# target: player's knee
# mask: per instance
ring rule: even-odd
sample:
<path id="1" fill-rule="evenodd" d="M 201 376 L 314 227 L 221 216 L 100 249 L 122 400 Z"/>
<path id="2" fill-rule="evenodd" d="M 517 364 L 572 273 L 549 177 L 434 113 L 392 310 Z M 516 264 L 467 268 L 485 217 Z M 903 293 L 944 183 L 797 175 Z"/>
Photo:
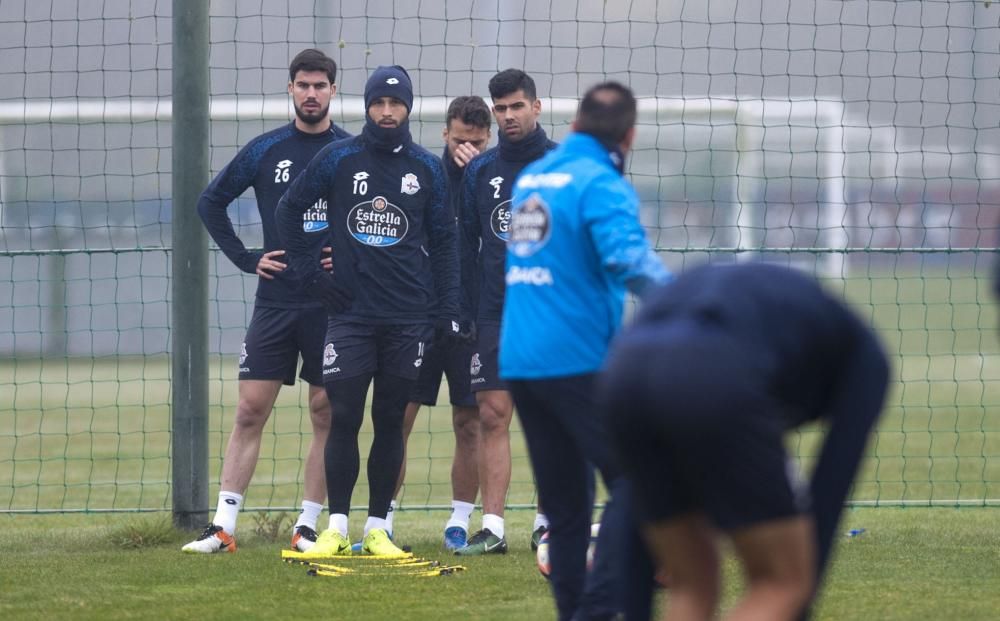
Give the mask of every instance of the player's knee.
<path id="1" fill-rule="evenodd" d="M 707 554 L 691 557 L 684 557 L 674 554 L 665 557 L 662 566 L 665 574 L 670 575 L 671 589 L 687 590 L 697 593 L 704 597 L 713 597 L 717 596 L 721 586 L 721 561 L 717 555 Z"/>
<path id="2" fill-rule="evenodd" d="M 753 594 L 761 600 L 767 602 L 767 607 L 775 612 L 774 618 L 794 618 L 803 610 L 810 600 L 814 592 L 815 582 L 814 575 L 811 569 L 802 568 L 803 571 L 753 576 L 748 576 L 748 592 Z"/>
<path id="3" fill-rule="evenodd" d="M 373 405 L 371 412 L 371 417 L 373 432 L 377 434 L 389 433 L 402 437 L 404 424 L 404 413 L 389 407 L 376 407 Z"/>
<path id="4" fill-rule="evenodd" d="M 809 601 L 812 594 L 812 584 L 801 579 L 793 582 L 789 581 L 778 583 L 769 583 L 765 585 L 760 585 L 755 589 L 759 593 L 763 590 L 771 604 L 769 608 L 775 612 L 772 618 L 777 619 L 796 619 Z M 750 590 L 754 590 L 752 584 Z"/>
<path id="5" fill-rule="evenodd" d="M 330 407 L 329 397 L 324 389 L 319 389 L 311 388 L 308 397 L 310 410 L 315 413 L 329 415 Z"/>
<path id="6" fill-rule="evenodd" d="M 345 435 L 355 437 L 359 434 L 362 422 L 361 417 L 356 418 L 352 416 L 340 416 L 334 415 L 331 420 L 330 430 L 331 434 Z"/>
<path id="7" fill-rule="evenodd" d="M 263 428 L 270 414 L 270 408 L 262 404 L 246 399 L 241 399 L 237 405 L 236 414 L 234 422 L 234 426 L 244 429 Z"/>
<path id="8" fill-rule="evenodd" d="M 331 427 L 331 418 L 329 408 L 326 408 L 320 411 L 314 410 L 310 410 L 310 417 L 312 428 L 314 433 L 328 433 Z"/>
<path id="9" fill-rule="evenodd" d="M 512 413 L 507 408 L 493 400 L 483 400 L 479 406 L 479 423 L 481 432 L 485 435 L 490 435 L 498 433 L 506 433 L 509 429 Z"/>
<path id="10" fill-rule="evenodd" d="M 403 420 L 402 416 L 376 416 L 372 414 L 372 423 L 373 433 L 381 435 L 386 434 L 398 436 L 401 440 L 403 436 Z"/>
<path id="11" fill-rule="evenodd" d="M 478 414 L 474 409 L 470 411 L 457 411 L 453 416 L 453 428 L 458 442 L 473 442 L 479 437 L 480 425 Z"/>
<path id="12" fill-rule="evenodd" d="M 328 431 L 331 424 L 331 408 L 324 392 L 311 397 L 309 402 L 310 418 L 312 426 L 314 431 Z"/>
<path id="13" fill-rule="evenodd" d="M 345 435 L 351 435 L 356 437 L 359 432 L 363 422 L 364 414 L 364 410 L 350 407 L 337 407 L 337 404 L 333 404 L 331 413 L 330 424 L 330 430 L 331 434 Z"/>

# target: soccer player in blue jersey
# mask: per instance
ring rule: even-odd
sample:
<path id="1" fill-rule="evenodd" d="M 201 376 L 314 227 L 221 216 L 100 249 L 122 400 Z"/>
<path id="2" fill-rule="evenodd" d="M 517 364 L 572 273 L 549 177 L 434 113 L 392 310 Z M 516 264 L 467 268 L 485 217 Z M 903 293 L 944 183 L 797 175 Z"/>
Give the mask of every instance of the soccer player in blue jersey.
<path id="1" fill-rule="evenodd" d="M 183 551 L 207 553 L 237 550 L 234 535 L 237 517 L 258 459 L 263 427 L 268 419 L 282 384 L 293 385 L 300 355 L 303 361 L 299 376 L 309 384 L 309 407 L 313 433 L 304 471 L 304 498 L 300 515 L 294 525 L 292 548 L 305 552 L 316 540 L 316 522 L 326 494 L 323 454 L 330 423 L 329 404 L 322 386 L 321 361 L 326 312 L 321 303 L 297 290 L 297 282 L 286 277 L 285 252 L 275 228 L 274 210 L 279 198 L 319 150 L 331 142 L 350 136 L 329 119 L 329 104 L 336 91 L 336 63 L 319 50 L 309 49 L 300 52 L 290 63 L 288 89 L 295 111 L 295 121 L 253 139 L 215 178 L 201 196 L 197 209 L 214 241 L 239 270 L 259 277 L 253 313 L 239 357 L 239 397 L 236 414 L 223 462 L 219 497 L 215 517 L 198 539 L 184 546 Z M 248 250 L 235 232 L 226 208 L 251 186 L 255 194 L 263 228 L 264 252 Z M 317 204 L 303 214 L 298 224 L 311 243 L 330 252 L 326 206 Z"/>
<path id="2" fill-rule="evenodd" d="M 371 409 L 374 437 L 368 458 L 369 506 L 362 547 L 367 553 L 395 555 L 402 552 L 389 538 L 387 517 L 402 461 L 404 411 L 435 328 L 446 338 L 459 338 L 456 224 L 448 206 L 446 174 L 439 158 L 412 142 L 408 121 L 413 101 L 412 83 L 406 70 L 396 65 L 376 68 L 365 85 L 366 123 L 360 136 L 331 144 L 319 152 L 278 204 L 278 231 L 287 248 L 290 267 L 308 292 L 323 300 L 330 312 L 323 355 L 323 378 L 333 413 L 325 454 L 330 523 L 311 551 L 326 555 L 351 554 L 347 518 L 360 467 L 358 441 L 369 385 L 374 385 Z M 318 254 L 301 225 L 303 215 L 317 202 L 328 205 L 330 228 L 334 248 L 332 276 L 317 267 Z"/>
<path id="3" fill-rule="evenodd" d="M 556 147 L 538 122 L 541 106 L 533 79 L 520 69 L 507 69 L 496 74 L 488 84 L 498 128 L 499 143 L 467 166 L 462 183 L 459 218 L 462 235 L 462 314 L 464 319 L 474 321 L 477 335 L 470 366 L 471 384 L 479 409 L 480 439 L 478 456 L 483 512 L 482 528 L 467 540 L 467 545 L 456 550 L 458 555 L 476 555 L 506 552 L 504 509 L 511 476 L 510 425 L 513 415 L 513 402 L 507 384 L 500 379 L 497 362 L 501 314 L 504 300 L 504 268 L 510 218 L 511 190 L 515 179 L 522 169 Z M 534 527 L 533 548 L 549 524 L 542 513 L 537 513 Z"/>
<path id="4" fill-rule="evenodd" d="M 594 406 L 594 386 L 609 344 L 621 324 L 626 289 L 640 295 L 651 285 L 667 281 L 670 275 L 652 249 L 638 220 L 638 195 L 622 175 L 624 160 L 634 141 L 637 106 L 631 90 L 613 81 L 590 88 L 581 102 L 572 133 L 558 148 L 523 170 L 515 183 L 506 262 L 506 294 L 500 337 L 499 364 L 501 377 L 508 381 L 522 425 L 539 492 L 551 524 L 549 534 L 550 576 L 559 618 L 610 618 L 622 612 L 641 618 L 650 611 L 630 609 L 632 601 L 648 606 L 648 596 L 632 597 L 631 589 L 651 590 L 652 568 L 636 536 L 633 546 L 626 541 L 634 531 L 628 500 L 628 485 L 612 455 L 605 427 Z M 585 573 L 594 497 L 593 466 L 599 470 L 611 495 L 602 515 L 593 571 Z M 638 578 L 628 576 L 628 568 L 635 567 Z M 625 560 L 635 552 L 637 565 Z"/>
<path id="5" fill-rule="evenodd" d="M 670 573 L 671 587 L 665 618 L 674 621 L 715 618 L 721 587 L 717 534 L 725 533 L 744 568 L 747 589 L 726 618 L 784 620 L 805 617 L 829 559 L 840 515 L 884 399 L 889 375 L 887 360 L 873 333 L 841 303 L 823 291 L 813 279 L 782 267 L 764 264 L 697 267 L 646 297 L 636 322 L 615 341 L 601 390 L 609 427 L 628 477 L 633 481 L 646 540 L 661 568 Z M 783 445 L 783 433 L 815 420 L 827 425 L 826 436 L 808 485 L 801 484 Z"/>
<path id="6" fill-rule="evenodd" d="M 470 390 L 471 343 L 454 341 L 446 338 L 430 344 L 404 416 L 404 455 L 394 497 L 398 495 L 406 475 L 406 445 L 421 405 L 436 406 L 442 375 L 447 376 L 455 443 L 455 451 L 451 470 L 452 496 L 452 513 L 444 527 L 444 544 L 449 550 L 465 546 L 470 518 L 479 488 L 477 449 L 479 441 L 479 422 L 476 401 Z M 486 148 L 491 136 L 490 109 L 480 96 L 461 96 L 455 98 L 448 107 L 443 134 L 445 145 L 442 161 L 447 174 L 450 208 L 453 214 L 457 214 L 461 180 L 466 166 Z M 393 518 L 396 500 L 390 505 L 389 532 L 393 532 Z"/>

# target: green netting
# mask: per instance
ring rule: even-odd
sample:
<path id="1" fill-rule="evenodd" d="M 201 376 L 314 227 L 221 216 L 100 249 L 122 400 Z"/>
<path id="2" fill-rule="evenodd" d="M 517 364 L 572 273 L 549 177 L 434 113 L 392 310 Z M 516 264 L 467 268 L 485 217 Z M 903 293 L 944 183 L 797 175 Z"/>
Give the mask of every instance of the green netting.
<path id="1" fill-rule="evenodd" d="M 796 2 L 789 0 L 558 2 L 547 0 L 330 3 L 306 0 L 286 3 L 215 1 L 211 6 L 212 174 L 216 173 L 251 138 L 288 120 L 286 63 L 301 48 L 319 46 L 341 65 L 333 117 L 350 131 L 359 131 L 364 80 L 373 66 L 395 62 L 408 66 L 418 94 L 412 127 L 416 141 L 438 152 L 445 104 L 454 95 L 486 94 L 486 82 L 499 68 L 522 67 L 535 78 L 543 104 L 543 125 L 556 139 L 566 134 L 579 92 L 605 77 L 629 82 L 640 98 L 638 141 L 629 165 L 649 235 L 673 270 L 706 261 L 771 260 L 813 271 L 874 323 L 892 356 L 896 377 L 886 414 L 854 494 L 855 502 L 879 504 L 997 504 L 1000 500 L 1000 367 L 996 304 L 990 293 L 1000 199 L 1000 112 L 998 6 L 972 1 Z M 170 507 L 170 145 L 171 3 L 111 0 L 83 3 L 6 0 L 0 4 L 0 319 L 0 512 L 165 510 Z M 210 487 L 213 498 L 236 401 L 236 356 L 249 318 L 255 283 L 214 250 L 210 261 Z M 311 433 L 303 388 L 282 390 L 247 499 L 249 508 L 293 507 L 301 498 L 302 461 Z M 404 507 L 446 505 L 450 499 L 451 422 L 444 392 L 438 407 L 423 410 L 411 439 Z M 533 504 L 534 491 L 517 424 L 510 505 Z M 235 203 L 230 212 L 248 246 L 262 243 L 253 195 Z M 821 430 L 811 430 L 794 439 L 792 448 L 808 468 Z M 363 504 L 367 490 L 362 476 L 354 500 Z"/>

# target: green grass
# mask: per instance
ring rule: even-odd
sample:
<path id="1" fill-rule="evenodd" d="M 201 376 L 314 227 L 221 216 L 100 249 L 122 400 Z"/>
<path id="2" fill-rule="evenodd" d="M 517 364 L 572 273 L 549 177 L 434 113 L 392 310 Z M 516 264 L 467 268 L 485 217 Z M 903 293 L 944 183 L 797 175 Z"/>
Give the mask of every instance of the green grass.
<path id="1" fill-rule="evenodd" d="M 278 550 L 286 544 L 287 529 L 273 542 L 267 528 L 259 529 L 252 515 L 242 515 L 238 531 L 240 549 L 236 555 L 188 556 L 178 550 L 192 535 L 171 530 L 163 514 L 143 516 L 99 515 L 2 515 L 0 523 L 0 619 L 52 619 L 212 618 L 223 619 L 306 618 L 355 619 L 552 619 L 555 613 L 546 581 L 538 574 L 527 541 L 533 512 L 514 511 L 507 514 L 511 552 L 504 557 L 462 559 L 469 571 L 449 577 L 419 578 L 392 575 L 336 578 L 309 578 L 302 567 L 281 563 Z M 842 529 L 867 528 L 859 538 L 842 538 L 815 618 L 833 620 L 995 619 L 1000 606 L 1000 534 L 998 509 L 885 508 L 848 511 Z M 444 511 L 409 511 L 397 516 L 397 533 L 418 555 L 453 561 L 439 546 Z M 725 606 L 730 606 L 741 588 L 738 571 L 730 558 L 726 565 Z"/>
<path id="2" fill-rule="evenodd" d="M 167 509 L 170 505 L 170 430 L 168 361 L 164 358 L 112 358 L 0 361 L 0 392 L 12 395 L 9 408 L 0 400 L 0 509 L 27 510 Z M 297 506 L 301 499 L 302 459 L 307 452 L 311 431 L 303 386 L 284 387 L 267 427 L 253 484 L 247 496 L 248 507 L 285 508 Z M 410 439 L 408 481 L 401 498 L 405 506 L 450 505 L 450 470 L 454 444 L 449 407 L 422 408 Z M 209 422 L 210 482 L 216 484 L 235 406 L 236 382 L 231 375 L 233 359 L 218 358 L 212 366 Z M 513 504 L 533 504 L 534 490 L 519 425 L 516 419 L 512 425 L 514 474 L 509 497 Z M 360 477 L 353 501 L 357 507 L 367 503 L 367 481 Z M 372 434 L 368 417 L 360 435 L 363 459 Z M 447 402 L 446 385 L 440 402 Z"/>
<path id="3" fill-rule="evenodd" d="M 827 280 L 825 285 L 849 298 L 861 315 L 872 320 L 889 353 L 895 379 L 881 424 L 854 490 L 854 499 L 882 504 L 984 502 L 1000 499 L 1000 346 L 995 329 L 999 322 L 988 279 L 978 270 L 933 268 L 923 272 L 874 270 L 845 280 Z M 108 357 L 91 359 L 7 359 L 0 363 L 0 510 L 32 511 L 168 509 L 170 505 L 170 369 L 166 357 Z M 311 437 L 303 387 L 284 388 L 265 434 L 255 479 L 247 495 L 247 507 L 268 509 L 295 508 L 301 499 L 302 460 Z M 404 507 L 448 506 L 450 499 L 450 469 L 453 446 L 449 406 L 422 409 L 410 440 L 407 484 L 401 497 Z M 210 374 L 209 464 L 210 500 L 214 495 L 236 401 L 235 360 L 231 355 L 213 358 Z M 513 473 L 508 503 L 530 506 L 536 498 L 523 442 L 516 419 L 512 429 Z M 792 437 L 791 450 L 807 468 L 822 434 L 813 429 Z M 352 503 L 363 507 L 367 499 L 367 482 L 361 476 Z M 360 440 L 364 457 L 371 436 L 370 425 L 363 427 Z"/>
<path id="4" fill-rule="evenodd" d="M 467 574 L 424 580 L 397 576 L 327 579 L 310 577 L 277 559 L 287 526 L 275 527 L 273 514 L 246 512 L 240 520 L 238 555 L 191 557 L 177 551 L 193 535 L 173 530 L 164 514 L 99 514 L 94 511 L 165 510 L 170 506 L 169 366 L 165 358 L 105 358 L 91 359 L 2 360 L 0 368 L 0 509 L 25 514 L 0 514 L 0 618 L 262 618 L 313 617 L 379 619 L 471 618 L 476 619 L 552 619 L 552 601 L 527 546 L 532 511 L 508 512 L 511 552 L 506 558 L 469 559 Z M 996 337 L 997 316 L 986 278 L 966 272 L 928 272 L 924 274 L 876 274 L 827 284 L 842 291 L 875 324 L 889 352 L 896 377 L 881 424 L 855 488 L 855 499 L 881 503 L 983 503 L 1000 498 L 1000 351 Z M 842 540 L 817 612 L 818 619 L 995 619 L 1000 608 L 1000 508 L 909 508 L 852 509 L 842 529 L 866 527 L 863 537 Z M 446 559 L 438 544 L 445 513 L 404 509 L 449 503 L 449 473 L 453 443 L 447 406 L 422 410 L 411 439 L 408 481 L 396 525 L 399 536 L 419 554 Z M 267 430 L 246 506 L 271 509 L 296 506 L 301 497 L 301 465 L 310 434 L 303 389 L 284 389 Z M 210 380 L 210 502 L 214 502 L 220 465 L 236 399 L 233 358 L 213 358 Z M 535 493 L 516 420 L 512 437 L 514 466 L 509 503 L 530 506 Z M 808 429 L 791 439 L 791 449 L 808 467 L 822 434 Z M 729 606 L 739 590 L 738 573 L 730 560 L 725 601 Z M 362 476 L 352 502 L 364 506 L 368 489 Z M 45 515 L 31 513 L 80 510 L 82 514 Z M 363 456 L 371 427 L 363 428 L 361 440 Z"/>
<path id="5" fill-rule="evenodd" d="M 18 380 L 15 390 L 17 406 L 0 414 L 0 485 L 0 509 L 29 510 L 167 509 L 170 501 L 169 410 L 161 401 L 145 406 L 96 404 L 90 391 L 61 393 L 65 385 L 53 376 L 49 362 L 17 361 L 17 375 L 32 373 L 46 378 L 41 403 L 23 403 L 33 387 Z M 896 383 L 854 494 L 857 499 L 884 503 L 978 501 L 1000 497 L 1000 357 L 989 352 L 980 357 L 950 357 L 952 379 L 939 379 L 910 369 L 934 364 L 939 357 L 897 357 L 896 368 L 903 381 Z M 284 390 L 265 434 L 260 461 L 247 500 L 249 507 L 275 508 L 296 506 L 301 497 L 301 466 L 311 432 L 298 387 Z M 401 498 L 405 506 L 447 505 L 450 499 L 449 475 L 453 445 L 448 407 L 424 408 L 416 423 L 409 448 L 408 483 Z M 210 481 L 214 491 L 232 415 L 231 383 L 220 376 L 212 378 L 213 404 L 210 420 Z M 522 438 L 515 419 L 512 436 L 514 458 L 512 483 L 508 499 L 511 504 L 532 504 L 534 493 Z M 822 435 L 813 429 L 792 437 L 792 451 L 808 464 Z M 115 392 L 140 391 L 155 395 L 168 387 L 167 379 L 124 380 Z M 130 361 L 73 361 L 69 369 L 104 367 L 128 367 Z M 366 503 L 368 485 L 362 476 L 353 501 L 357 507 Z M 367 424 L 361 434 L 362 455 L 371 437 Z M 157 366 L 145 359 L 147 370 Z M 0 362 L 0 379 L 6 366 Z M 970 375 L 975 379 L 954 379 Z"/>

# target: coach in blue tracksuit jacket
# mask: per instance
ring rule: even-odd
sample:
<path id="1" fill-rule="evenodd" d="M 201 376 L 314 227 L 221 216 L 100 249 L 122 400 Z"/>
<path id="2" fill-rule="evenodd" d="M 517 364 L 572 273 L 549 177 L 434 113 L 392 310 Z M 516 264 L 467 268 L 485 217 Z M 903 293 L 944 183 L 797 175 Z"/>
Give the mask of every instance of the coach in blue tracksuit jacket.
<path id="1" fill-rule="evenodd" d="M 366 123 L 360 136 L 334 143 L 320 151 L 280 201 L 277 211 L 278 230 L 287 247 L 290 265 L 308 289 L 331 309 L 323 355 L 323 378 L 334 415 L 325 454 L 331 527 L 319 537 L 315 552 L 334 555 L 350 552 L 347 516 L 360 465 L 357 439 L 363 419 L 368 386 L 374 382 L 371 412 L 375 431 L 368 462 L 369 510 L 364 547 L 367 552 L 383 554 L 398 553 L 388 540 L 387 515 L 403 455 L 402 424 L 405 407 L 432 333 L 431 309 L 436 307 L 438 330 L 458 336 L 457 226 L 448 205 L 445 171 L 439 158 L 412 142 L 408 121 L 414 95 L 408 73 L 400 66 L 381 66 L 373 72 L 365 86 Z M 327 204 L 333 248 L 333 276 L 319 270 L 301 228 L 302 214 L 318 201 Z"/>
<path id="2" fill-rule="evenodd" d="M 648 617 L 648 595 L 624 596 L 624 590 L 649 586 L 649 575 L 637 580 L 625 574 L 638 565 L 623 558 L 642 549 L 630 520 L 628 492 L 593 404 L 595 376 L 603 364 L 610 340 L 620 327 L 626 288 L 639 295 L 652 284 L 668 281 L 669 274 L 648 243 L 639 222 L 637 193 L 622 176 L 623 157 L 632 145 L 637 102 L 628 88 L 610 81 L 590 89 L 581 103 L 573 132 L 558 149 L 524 169 L 515 184 L 506 272 L 506 298 L 502 319 L 499 362 L 501 377 L 509 382 L 525 436 L 540 495 L 551 524 L 549 539 L 552 585 L 560 618 L 609 618 L 623 609 L 630 618 Z M 594 570 L 586 577 L 585 562 L 594 496 L 592 471 L 588 463 L 600 470 L 611 496 L 603 514 Z M 631 545 L 624 542 L 628 533 L 635 537 Z M 648 557 L 641 564 L 651 573 Z"/>

